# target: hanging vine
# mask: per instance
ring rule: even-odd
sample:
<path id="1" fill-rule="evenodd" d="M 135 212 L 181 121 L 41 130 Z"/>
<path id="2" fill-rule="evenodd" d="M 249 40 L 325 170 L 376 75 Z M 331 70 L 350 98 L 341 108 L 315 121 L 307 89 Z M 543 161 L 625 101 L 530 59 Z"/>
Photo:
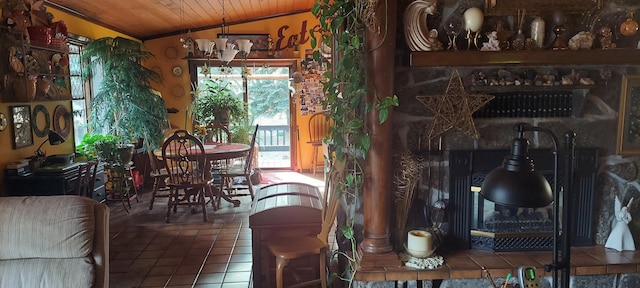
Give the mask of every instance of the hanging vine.
<path id="1" fill-rule="evenodd" d="M 311 12 L 319 19 L 321 30 L 319 36 L 317 31 L 310 30 L 311 44 L 314 49 L 314 59 L 319 62 L 327 61 L 316 48 L 321 44 L 332 48 L 333 55 L 329 61 L 333 62 L 324 76 L 323 89 L 327 97 L 322 107 L 329 111 L 327 117 L 334 122 L 325 141 L 329 143 L 337 163 L 330 169 L 342 169 L 343 177 L 333 193 L 341 193 L 346 203 L 346 222 L 339 228 L 339 232 L 349 241 L 350 251 L 336 251 L 334 255 L 341 256 L 349 262 L 342 274 L 332 276 L 347 282 L 351 288 L 358 267 L 357 244 L 354 228 L 355 208 L 363 186 L 363 161 L 371 144 L 370 135 L 365 125 L 365 117 L 368 111 L 373 108 L 378 109 L 380 123 L 384 123 L 388 117 L 390 107 L 399 105 L 396 95 L 380 98 L 376 97 L 373 104 L 366 101 L 365 64 L 365 52 L 364 42 L 365 28 L 375 31 L 380 31 L 378 17 L 374 11 L 379 1 L 383 1 L 386 8 L 386 0 L 317 0 Z"/>

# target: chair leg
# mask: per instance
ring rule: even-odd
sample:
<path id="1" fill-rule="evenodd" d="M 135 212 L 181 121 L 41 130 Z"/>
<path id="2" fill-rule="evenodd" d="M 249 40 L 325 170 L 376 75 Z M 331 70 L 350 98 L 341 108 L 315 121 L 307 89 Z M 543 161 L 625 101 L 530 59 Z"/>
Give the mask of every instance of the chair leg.
<path id="1" fill-rule="evenodd" d="M 318 150 L 318 146 L 314 145 L 313 148 L 312 153 L 313 157 L 312 159 L 312 163 L 311 163 L 313 171 L 312 170 L 313 176 L 316 176 L 317 168 L 317 160 Z"/>
<path id="2" fill-rule="evenodd" d="M 282 288 L 284 287 L 283 282 L 283 271 L 284 269 L 287 265 L 289 261 L 290 260 L 278 257 L 276 259 L 276 287 L 278 288 Z"/>
<path id="3" fill-rule="evenodd" d="M 202 187 L 198 193 L 198 198 L 200 205 L 202 208 L 203 220 L 204 222 L 208 222 L 207 214 L 206 209 L 207 203 L 205 199 L 205 193 L 206 187 Z"/>
<path id="4" fill-rule="evenodd" d="M 168 204 L 166 218 L 165 222 L 168 223 L 169 223 L 169 217 L 170 219 L 171 210 L 176 207 L 174 207 L 174 202 L 178 201 L 175 198 L 179 197 L 176 195 L 178 194 L 177 189 L 171 188 L 169 194 L 168 200 Z"/>
<path id="5" fill-rule="evenodd" d="M 253 185 L 251 181 L 250 176 L 247 176 L 245 177 L 248 185 L 248 188 L 252 202 L 254 199 L 254 194 Z"/>
<path id="6" fill-rule="evenodd" d="M 153 208 L 154 201 L 156 196 L 159 185 L 159 180 L 158 178 L 154 178 L 154 181 L 151 193 L 151 196 L 149 210 L 152 210 Z"/>
<path id="7" fill-rule="evenodd" d="M 326 262 L 326 248 L 324 248 L 320 250 L 319 259 L 319 263 L 320 267 L 319 268 L 320 274 L 321 288 L 325 288 L 327 287 Z"/>

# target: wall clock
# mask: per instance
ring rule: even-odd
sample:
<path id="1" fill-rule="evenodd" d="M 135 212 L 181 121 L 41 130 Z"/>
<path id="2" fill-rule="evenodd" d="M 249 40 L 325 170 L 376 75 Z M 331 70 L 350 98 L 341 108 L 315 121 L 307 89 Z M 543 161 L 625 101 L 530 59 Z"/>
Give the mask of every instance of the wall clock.
<path id="1" fill-rule="evenodd" d="M 176 76 L 181 76 L 183 71 L 182 72 L 182 68 L 179 66 L 174 66 L 172 70 L 173 74 Z"/>

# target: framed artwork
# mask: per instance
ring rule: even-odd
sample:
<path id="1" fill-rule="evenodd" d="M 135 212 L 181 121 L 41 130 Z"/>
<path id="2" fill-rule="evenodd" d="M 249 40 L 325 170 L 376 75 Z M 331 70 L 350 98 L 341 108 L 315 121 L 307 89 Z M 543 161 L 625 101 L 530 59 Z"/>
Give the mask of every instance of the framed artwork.
<path id="1" fill-rule="evenodd" d="M 619 119 L 617 137 L 616 154 L 621 155 L 635 155 L 640 154 L 640 75 L 623 75 L 622 81 L 619 114 Z"/>
<path id="2" fill-rule="evenodd" d="M 252 51 L 269 51 L 269 34 L 227 34 L 228 42 L 236 44 L 236 40 L 241 39 L 246 39 L 250 40 L 253 44 L 251 48 Z M 217 37 L 222 37 L 222 34 L 218 34 Z"/>
<path id="3" fill-rule="evenodd" d="M 10 106 L 11 116 L 12 121 L 13 139 L 13 143 L 14 149 L 16 149 L 33 145 L 32 127 L 30 105 L 21 105 L 19 106 Z"/>

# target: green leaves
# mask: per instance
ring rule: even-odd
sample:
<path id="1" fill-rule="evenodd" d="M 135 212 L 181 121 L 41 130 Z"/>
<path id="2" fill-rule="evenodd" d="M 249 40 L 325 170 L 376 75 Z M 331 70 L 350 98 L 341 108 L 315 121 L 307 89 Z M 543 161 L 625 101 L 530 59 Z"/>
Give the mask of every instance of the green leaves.
<path id="1" fill-rule="evenodd" d="M 91 77 L 98 74 L 103 76 L 97 92 L 91 100 L 91 114 L 89 126 L 94 133 L 120 135 L 124 140 L 145 139 L 144 143 L 151 149 L 158 147 L 163 139 L 165 129 L 169 128 L 167 112 L 162 98 L 151 86 L 151 82 L 161 82 L 162 78 L 158 73 L 142 65 L 143 61 L 152 58 L 153 54 L 146 49 L 143 43 L 120 37 L 105 37 L 91 41 L 83 51 L 82 60 L 88 63 L 83 69 L 83 77 Z"/>
<path id="2" fill-rule="evenodd" d="M 394 97 L 388 97 L 384 98 L 379 102 L 377 103 L 376 108 L 379 112 L 379 120 L 381 124 L 385 122 L 386 122 L 387 119 L 389 114 L 389 108 L 394 106 L 396 107 L 400 104 L 396 95 L 392 96 Z"/>

